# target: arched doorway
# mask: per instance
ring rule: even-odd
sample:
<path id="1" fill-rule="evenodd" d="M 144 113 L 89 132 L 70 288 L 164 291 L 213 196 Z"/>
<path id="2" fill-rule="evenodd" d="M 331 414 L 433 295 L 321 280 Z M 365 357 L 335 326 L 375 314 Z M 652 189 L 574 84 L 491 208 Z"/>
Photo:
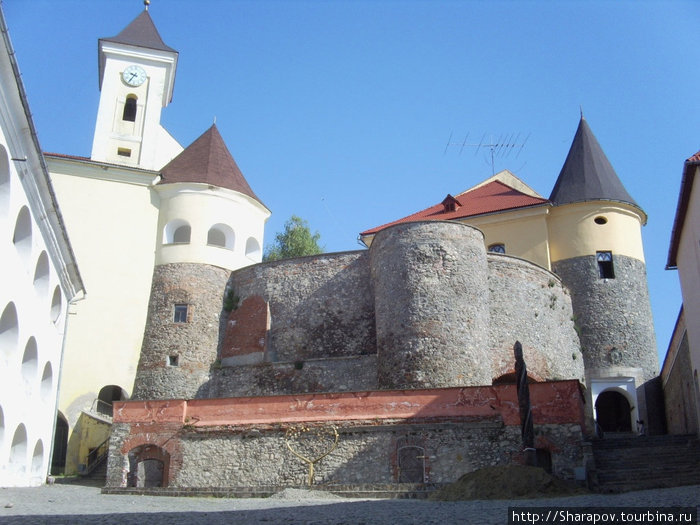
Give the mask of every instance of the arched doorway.
<path id="1" fill-rule="evenodd" d="M 56 418 L 52 458 L 50 471 L 52 475 L 60 475 L 64 473 L 66 460 L 66 456 L 68 444 L 69 426 L 65 417 L 59 412 Z"/>
<path id="2" fill-rule="evenodd" d="M 155 445 L 150 444 L 146 444 L 134 448 L 128 453 L 129 465 L 129 470 L 127 486 L 132 487 L 166 487 L 168 483 L 170 456 L 167 451 Z"/>
<path id="3" fill-rule="evenodd" d="M 603 432 L 632 432 L 631 413 L 631 407 L 629 402 L 623 394 L 614 390 L 607 390 L 599 394 L 595 403 L 596 417 L 596 421 L 598 425 Z"/>
<path id="4" fill-rule="evenodd" d="M 414 446 L 405 446 L 398 449 L 397 453 L 399 477 L 399 483 L 425 483 L 425 452 L 422 447 Z"/>
<path id="5" fill-rule="evenodd" d="M 113 414 L 113 402 L 127 399 L 126 394 L 122 388 L 117 385 L 108 385 L 101 389 L 98 395 L 95 408 L 98 413 L 111 417 Z"/>

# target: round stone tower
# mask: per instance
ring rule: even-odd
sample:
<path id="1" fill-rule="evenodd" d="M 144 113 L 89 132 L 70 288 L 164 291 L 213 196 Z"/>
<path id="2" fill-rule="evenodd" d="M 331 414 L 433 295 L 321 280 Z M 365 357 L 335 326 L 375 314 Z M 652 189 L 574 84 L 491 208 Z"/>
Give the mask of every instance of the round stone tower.
<path id="1" fill-rule="evenodd" d="M 208 383 L 211 366 L 217 359 L 220 319 L 227 282 L 231 271 L 261 261 L 264 225 L 270 213 L 254 194 L 227 149 L 216 127 L 212 127 L 161 170 L 162 179 L 154 189 L 159 198 L 159 228 L 148 316 L 134 388 L 134 399 L 202 398 L 208 396 Z"/>
<path id="2" fill-rule="evenodd" d="M 552 268 L 571 292 L 573 311 L 580 338 L 593 415 L 601 432 L 623 432 L 636 431 L 637 421 L 644 420 L 648 429 L 652 429 L 657 419 L 652 380 L 659 375 L 657 349 L 649 298 L 641 232 L 641 228 L 646 222 L 646 215 L 626 191 L 591 131 L 586 121 L 582 118 L 566 160 L 550 197 L 553 206 L 548 223 Z"/>
<path id="3" fill-rule="evenodd" d="M 399 224 L 378 232 L 370 248 L 371 277 L 374 285 L 379 389 L 419 388 L 482 385 L 491 383 L 491 367 L 488 355 L 488 271 L 483 235 L 479 230 L 459 223 L 430 221 Z"/>

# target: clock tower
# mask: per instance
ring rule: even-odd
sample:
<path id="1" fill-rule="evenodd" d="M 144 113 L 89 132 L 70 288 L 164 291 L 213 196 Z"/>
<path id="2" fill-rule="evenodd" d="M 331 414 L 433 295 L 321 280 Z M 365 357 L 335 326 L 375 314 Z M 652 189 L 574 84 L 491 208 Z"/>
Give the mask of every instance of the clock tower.
<path id="1" fill-rule="evenodd" d="M 116 36 L 100 39 L 98 44 L 99 66 L 99 80 L 101 93 L 91 155 L 91 160 L 132 166 L 152 170 L 158 170 L 183 150 L 176 140 L 160 125 L 161 111 L 172 99 L 178 52 L 164 43 L 146 9 Z"/>

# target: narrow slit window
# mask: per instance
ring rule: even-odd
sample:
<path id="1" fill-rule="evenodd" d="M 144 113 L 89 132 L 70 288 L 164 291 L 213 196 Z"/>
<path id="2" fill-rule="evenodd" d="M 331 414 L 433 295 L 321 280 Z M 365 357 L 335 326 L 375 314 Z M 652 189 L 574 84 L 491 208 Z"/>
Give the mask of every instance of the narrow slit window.
<path id="1" fill-rule="evenodd" d="M 126 121 L 135 122 L 136 118 L 137 108 L 137 98 L 134 96 L 128 96 L 125 101 L 122 120 Z"/>
<path id="2" fill-rule="evenodd" d="M 174 323 L 188 323 L 188 304 L 175 304 L 174 309 Z"/>
<path id="3" fill-rule="evenodd" d="M 615 279 L 614 266 L 612 252 L 608 251 L 599 251 L 596 255 L 598 265 L 599 275 L 601 279 Z"/>

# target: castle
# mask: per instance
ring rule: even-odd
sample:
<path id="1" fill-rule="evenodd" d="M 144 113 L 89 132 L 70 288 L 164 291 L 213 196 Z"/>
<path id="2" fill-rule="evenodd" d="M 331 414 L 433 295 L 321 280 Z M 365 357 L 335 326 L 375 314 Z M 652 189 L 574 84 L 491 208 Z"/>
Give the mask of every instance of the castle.
<path id="1" fill-rule="evenodd" d="M 656 345 L 648 297 L 641 233 L 647 217 L 624 188 L 583 117 L 550 197 L 545 199 L 508 171 L 408 217 L 361 233 L 366 249 L 261 264 L 264 226 L 270 212 L 248 184 L 214 125 L 184 149 L 160 125 L 161 109 L 171 103 L 178 53 L 162 41 L 146 9 L 116 36 L 99 40 L 100 99 L 91 158 L 46 153 L 47 164 L 87 291 L 86 299 L 70 304 L 55 449 L 67 472 L 86 470 L 92 453 L 109 445 L 108 487 L 163 486 L 186 488 L 299 485 L 306 479 L 308 464 L 314 466 L 316 483 L 443 483 L 482 466 L 519 460 L 522 448 L 514 380 L 513 344 L 521 341 L 529 373 L 538 455 L 560 477 L 585 477 L 584 438 L 598 432 L 632 432 L 642 419 L 652 431 L 658 418 Z M 85 373 L 85 355 L 95 355 L 90 375 Z M 112 221 L 89 221 L 94 216 L 119 217 Z"/>
<path id="2" fill-rule="evenodd" d="M 159 233 L 144 336 L 131 401 L 116 402 L 109 457 L 108 487 L 159 486 L 195 488 L 245 486 L 280 486 L 303 483 L 306 467 L 300 457 L 315 467 L 315 480 L 320 483 L 446 482 L 481 466 L 518 460 L 521 449 L 514 383 L 513 343 L 521 341 L 528 366 L 539 452 L 557 475 L 570 478 L 584 476 L 586 459 L 580 443 L 595 432 L 634 432 L 639 420 L 653 429 L 660 416 L 654 379 L 659 375 L 640 233 L 647 217 L 624 188 L 583 116 L 550 198 L 543 198 L 507 170 L 424 211 L 360 234 L 369 249 L 249 265 L 236 271 L 197 249 L 194 228 L 205 205 L 187 205 L 189 199 L 207 199 L 236 180 L 234 191 L 258 202 L 213 128 L 162 168 L 156 185 L 162 200 Z M 223 224 L 236 233 L 244 225 L 232 219 Z M 215 154 L 221 161 L 206 163 Z"/>

